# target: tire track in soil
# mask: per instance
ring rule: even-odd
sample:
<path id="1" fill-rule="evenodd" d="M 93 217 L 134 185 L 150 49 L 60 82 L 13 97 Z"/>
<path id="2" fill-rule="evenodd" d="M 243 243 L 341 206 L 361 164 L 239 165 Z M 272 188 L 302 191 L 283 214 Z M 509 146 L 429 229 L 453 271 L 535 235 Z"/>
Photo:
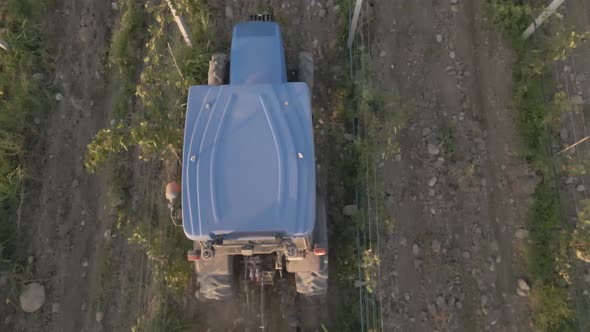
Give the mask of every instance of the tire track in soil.
<path id="1" fill-rule="evenodd" d="M 403 104 L 415 104 L 407 127 L 399 137 L 401 161 L 388 160 L 381 171 L 393 203 L 388 207 L 396 222 L 394 234 L 383 239 L 384 313 L 386 331 L 429 331 L 433 329 L 467 331 L 486 329 L 504 331 L 529 329 L 527 300 L 515 295 L 516 281 L 524 272 L 521 243 L 516 242 L 513 236 L 515 229 L 526 225 L 526 215 L 537 180 L 517 154 L 522 149 L 511 106 L 512 88 L 510 83 L 512 57 L 499 36 L 484 20 L 485 1 L 457 1 L 456 6 L 450 1 L 431 1 L 426 3 L 374 1 L 374 41 L 372 55 L 386 51 L 387 56 L 372 59 L 378 68 L 394 68 L 388 71 L 377 71 L 377 85 L 383 90 L 399 95 Z M 445 128 L 453 128 L 452 155 L 432 153 L 426 148 L 428 144 L 438 145 L 441 151 Z M 434 178 L 434 185 L 428 184 Z"/>

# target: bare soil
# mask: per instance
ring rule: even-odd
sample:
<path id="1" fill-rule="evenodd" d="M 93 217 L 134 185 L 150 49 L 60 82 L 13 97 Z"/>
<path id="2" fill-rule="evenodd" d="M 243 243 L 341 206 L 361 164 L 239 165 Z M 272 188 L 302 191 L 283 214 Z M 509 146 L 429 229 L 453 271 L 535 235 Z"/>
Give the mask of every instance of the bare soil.
<path id="1" fill-rule="evenodd" d="M 105 126 L 110 105 L 110 89 L 103 65 L 105 51 L 110 43 L 110 30 L 114 16 L 109 2 L 71 0 L 59 2 L 53 12 L 47 13 L 47 20 L 41 24 L 48 42 L 57 58 L 54 76 L 51 83 L 57 93 L 63 94 L 63 101 L 48 100 L 48 103 L 56 103 L 55 110 L 45 121 L 45 141 L 42 145 L 41 155 L 34 157 L 41 162 L 33 167 L 37 181 L 26 199 L 20 230 L 22 241 L 21 255 L 33 257 L 32 270 L 35 279 L 39 279 L 46 288 L 47 300 L 41 310 L 33 314 L 26 314 L 17 309 L 11 317 L 6 330 L 23 331 L 80 331 L 92 326 L 95 319 L 89 300 L 93 297 L 96 287 L 97 262 L 109 211 L 104 205 L 106 201 L 105 193 L 107 189 L 103 176 L 89 176 L 83 168 L 83 159 L 87 145 L 97 130 Z"/>
<path id="2" fill-rule="evenodd" d="M 516 115 L 511 103 L 513 91 L 511 65 L 514 58 L 499 34 L 486 19 L 485 1 L 431 1 L 427 3 L 375 1 L 371 10 L 375 16 L 373 27 L 375 39 L 370 49 L 376 72 L 377 88 L 399 95 L 402 104 L 414 105 L 407 127 L 400 135 L 401 158 L 386 161 L 381 171 L 390 203 L 388 208 L 395 221 L 395 232 L 382 238 L 382 253 L 384 324 L 387 331 L 478 330 L 521 331 L 530 330 L 528 298 L 516 295 L 517 279 L 525 276 L 526 261 L 523 250 L 524 241 L 515 238 L 515 230 L 525 227 L 532 196 L 539 180 L 519 155 L 522 145 L 516 125 Z M 428 144 L 436 146 L 440 151 L 429 151 Z"/>
<path id="3" fill-rule="evenodd" d="M 479 330 L 530 331 L 528 298 L 516 295 L 517 279 L 526 275 L 525 240 L 515 238 L 515 230 L 525 227 L 532 194 L 539 180 L 520 156 L 522 145 L 511 103 L 513 55 L 485 16 L 485 0 L 432 0 L 428 2 L 373 0 L 363 10 L 372 37 L 365 44 L 374 72 L 373 88 L 399 98 L 403 105 L 413 105 L 408 124 L 396 138 L 402 153 L 385 161 L 378 171 L 388 196 L 388 211 L 395 221 L 393 233 L 381 233 L 382 305 L 385 331 L 474 331 Z M 45 30 L 58 55 L 54 86 L 64 97 L 47 120 L 46 131 L 35 187 L 28 197 L 21 224 L 22 257 L 33 256 L 33 274 L 47 289 L 47 302 L 40 311 L 27 315 L 17 308 L 6 315 L 1 331 L 109 331 L 128 330 L 140 313 L 150 309 L 151 289 L 147 283 L 146 259 L 112 228 L 115 216 L 108 199 L 108 184 L 104 175 L 88 175 L 82 165 L 87 143 L 98 130 L 107 126 L 114 86 L 105 67 L 105 56 L 118 15 L 109 2 L 86 0 L 63 0 L 47 19 Z M 334 156 L 341 149 L 328 140 L 332 93 L 348 68 L 342 66 L 345 51 L 341 35 L 347 22 L 334 1 L 210 0 L 215 32 L 224 53 L 229 51 L 232 26 L 254 13 L 273 12 L 282 29 L 289 68 L 295 69 L 299 51 L 313 51 L 316 63 L 313 98 L 318 164 L 329 169 L 319 185 L 328 190 L 332 222 L 339 222 L 343 194 L 339 180 L 329 178 Z M 235 301 L 203 304 L 190 295 L 182 305 L 202 331 L 256 331 L 261 312 L 240 294 Z M 163 207 L 147 203 L 158 201 L 164 180 L 151 165 L 135 165 L 133 209 L 148 219 L 165 217 Z M 309 303 L 295 299 L 304 331 L 322 330 L 322 323 L 329 328 L 338 316 L 323 303 Z M 267 295 L 269 331 L 288 330 L 275 297 Z M 438 147 L 439 153 L 430 153 L 428 143 Z M 107 270 L 108 284 L 99 275 Z M 148 174 L 149 181 L 141 181 L 140 174 Z M 110 237 L 103 236 L 107 228 L 113 232 Z M 338 300 L 338 289 L 330 292 Z M 97 323 L 97 313 L 105 315 Z M 334 249 L 343 244 L 332 243 Z"/>

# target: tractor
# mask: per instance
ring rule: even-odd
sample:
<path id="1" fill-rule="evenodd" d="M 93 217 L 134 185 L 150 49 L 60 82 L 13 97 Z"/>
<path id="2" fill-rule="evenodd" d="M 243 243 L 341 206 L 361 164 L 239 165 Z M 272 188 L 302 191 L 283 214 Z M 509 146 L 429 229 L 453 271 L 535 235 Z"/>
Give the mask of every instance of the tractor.
<path id="1" fill-rule="evenodd" d="M 239 278 L 262 287 L 286 278 L 293 280 L 298 294 L 308 297 L 326 295 L 328 283 L 328 247 L 326 214 L 324 196 L 316 187 L 316 168 L 312 120 L 311 91 L 313 84 L 313 55 L 308 52 L 300 52 L 294 82 L 289 81 L 280 26 L 268 15 L 253 15 L 250 21 L 235 25 L 232 37 L 230 59 L 224 54 L 213 54 L 209 65 L 208 85 L 191 86 L 188 95 L 185 125 L 181 185 L 168 185 L 167 196 L 173 209 L 175 199 L 180 196 L 182 225 L 186 237 L 193 241 L 193 248 L 188 251 L 187 258 L 194 263 L 198 287 L 196 295 L 200 300 L 221 300 L 229 298 L 237 291 L 235 279 Z"/>

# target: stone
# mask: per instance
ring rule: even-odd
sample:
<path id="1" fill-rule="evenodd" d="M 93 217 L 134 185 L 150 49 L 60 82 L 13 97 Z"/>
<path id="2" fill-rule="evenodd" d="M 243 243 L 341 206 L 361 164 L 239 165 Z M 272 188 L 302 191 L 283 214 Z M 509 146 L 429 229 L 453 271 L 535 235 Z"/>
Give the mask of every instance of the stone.
<path id="1" fill-rule="evenodd" d="M 404 300 L 407 302 L 409 302 L 411 297 L 409 293 L 407 292 L 405 293 L 404 294 Z"/>
<path id="2" fill-rule="evenodd" d="M 421 268 L 422 264 L 422 260 L 418 259 L 415 259 L 414 262 L 414 267 L 417 271 L 418 270 Z"/>
<path id="3" fill-rule="evenodd" d="M 582 96 L 578 95 L 575 95 L 571 97 L 571 103 L 575 105 L 583 105 L 585 102 Z"/>
<path id="4" fill-rule="evenodd" d="M 436 40 L 438 43 L 442 43 L 443 39 L 443 38 L 441 34 L 437 34 L 436 36 Z"/>
<path id="5" fill-rule="evenodd" d="M 585 187 L 582 185 L 578 185 L 576 188 L 577 191 L 580 192 L 585 191 Z"/>
<path id="6" fill-rule="evenodd" d="M 428 185 L 430 186 L 428 187 L 435 187 L 433 186 L 437 183 L 437 179 L 436 177 L 432 177 L 429 181 Z"/>
<path id="7" fill-rule="evenodd" d="M 233 17 L 233 8 L 229 5 L 225 7 L 225 15 L 227 19 L 231 20 Z"/>
<path id="8" fill-rule="evenodd" d="M 62 101 L 64 97 L 63 96 L 61 93 L 57 93 L 55 96 L 55 100 L 58 101 Z"/>
<path id="9" fill-rule="evenodd" d="M 522 240 L 527 239 L 529 235 L 529 231 L 525 229 L 517 229 L 515 232 L 514 236 L 518 239 Z"/>
<path id="10" fill-rule="evenodd" d="M 439 240 L 433 239 L 431 245 L 433 252 L 437 254 L 440 253 L 441 247 L 441 242 Z"/>
<path id="11" fill-rule="evenodd" d="M 420 248 L 418 244 L 416 243 L 414 243 L 412 247 L 412 253 L 416 256 L 418 256 L 420 253 Z"/>
<path id="12" fill-rule="evenodd" d="M 456 57 L 456 55 L 454 51 L 450 51 L 449 56 L 451 59 L 455 59 Z"/>
<path id="13" fill-rule="evenodd" d="M 45 77 L 46 76 L 42 73 L 36 73 L 32 75 L 32 78 L 36 81 L 42 81 Z"/>
<path id="14" fill-rule="evenodd" d="M 96 322 L 99 323 L 104 319 L 104 313 L 102 311 L 98 311 L 97 313 L 96 311 L 95 318 Z"/>
<path id="15" fill-rule="evenodd" d="M 71 184 L 71 188 L 75 188 L 74 189 L 78 187 L 79 185 L 79 181 L 78 179 L 74 179 Z"/>
<path id="16" fill-rule="evenodd" d="M 424 136 L 424 137 L 429 135 L 431 133 L 431 129 L 429 128 L 424 128 L 422 131 L 422 136 Z"/>
<path id="17" fill-rule="evenodd" d="M 482 306 L 485 306 L 488 302 L 488 297 L 485 295 L 481 295 L 480 301 Z"/>
<path id="18" fill-rule="evenodd" d="M 462 309 L 462 303 L 457 301 L 455 304 L 455 307 L 458 309 Z"/>
<path id="19" fill-rule="evenodd" d="M 109 240 L 112 236 L 112 231 L 109 227 L 108 229 L 106 229 L 103 235 L 106 240 Z"/>
<path id="20" fill-rule="evenodd" d="M 522 279 L 524 278 L 519 278 L 517 281 L 518 288 L 525 291 L 529 291 L 530 289 L 530 287 L 526 280 Z"/>
<path id="21" fill-rule="evenodd" d="M 379 55 L 381 57 L 385 57 L 387 53 L 386 51 L 381 51 Z"/>
<path id="22" fill-rule="evenodd" d="M 321 18 L 325 17 L 326 13 L 326 9 L 322 8 L 320 10 L 319 8 L 318 15 Z"/>
<path id="23" fill-rule="evenodd" d="M 39 125 L 41 123 L 41 119 L 37 117 L 35 117 L 33 121 L 34 121 L 35 124 Z"/>
<path id="24" fill-rule="evenodd" d="M 431 155 L 435 156 L 439 154 L 440 153 L 440 149 L 435 145 L 430 143 L 427 145 L 428 153 Z"/>
<path id="25" fill-rule="evenodd" d="M 451 297 L 450 295 L 447 301 L 447 305 L 451 307 L 455 304 L 456 300 L 456 298 L 455 297 L 451 295 Z"/>
<path id="26" fill-rule="evenodd" d="M 348 216 L 353 216 L 358 212 L 358 208 L 356 205 L 352 204 L 352 205 L 345 205 L 342 211 L 343 215 Z"/>
<path id="27" fill-rule="evenodd" d="M 462 257 L 465 259 L 470 259 L 471 257 L 470 253 L 468 251 L 464 251 L 462 254 Z"/>
<path id="28" fill-rule="evenodd" d="M 524 297 L 527 297 L 528 296 L 528 292 L 523 290 L 519 288 L 517 288 L 516 291 L 517 295 Z"/>
<path id="29" fill-rule="evenodd" d="M 35 312 L 42 307 L 45 302 L 46 296 L 45 291 L 45 287 L 38 283 L 34 282 L 29 284 L 25 286 L 19 297 L 21 309 L 26 312 L 31 313 Z"/>
<path id="30" fill-rule="evenodd" d="M 407 244 L 407 239 L 404 237 L 403 236 L 400 240 L 400 242 L 399 242 L 402 247 L 405 247 Z"/>
<path id="31" fill-rule="evenodd" d="M 438 296 L 436 299 L 436 304 L 439 308 L 443 308 L 445 304 L 445 301 L 443 297 L 442 296 Z"/>

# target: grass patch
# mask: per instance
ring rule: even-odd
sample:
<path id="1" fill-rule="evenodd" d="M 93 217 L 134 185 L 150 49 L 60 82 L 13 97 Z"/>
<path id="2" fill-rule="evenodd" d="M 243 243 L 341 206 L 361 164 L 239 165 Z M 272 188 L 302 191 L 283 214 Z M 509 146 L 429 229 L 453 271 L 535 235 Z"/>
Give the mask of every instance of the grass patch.
<path id="1" fill-rule="evenodd" d="M 18 232 L 16 226 L 22 190 L 22 183 L 27 173 L 24 161 L 27 157 L 27 140 L 39 131 L 33 121 L 34 117 L 42 117 L 47 109 L 48 92 L 43 82 L 44 73 L 51 65 L 51 58 L 44 48 L 43 38 L 38 26 L 34 24 L 34 16 L 44 8 L 41 1 L 27 0 L 11 0 L 0 8 L 2 38 L 11 46 L 8 51 L 0 48 L 0 209 L 0 263 L 10 260 L 13 256 Z"/>
<path id="2" fill-rule="evenodd" d="M 106 167 L 111 178 L 110 199 L 112 205 L 118 212 L 117 229 L 127 237 L 129 244 L 135 246 L 145 253 L 148 259 L 150 272 L 149 284 L 155 295 L 149 301 L 147 310 L 138 317 L 134 331 L 181 330 L 185 327 L 183 315 L 177 307 L 183 292 L 189 284 L 193 266 L 186 261 L 185 250 L 192 246 L 181 230 L 173 225 L 165 216 L 156 212 L 150 220 L 132 217 L 142 213 L 130 212 L 131 181 L 134 177 L 133 169 L 145 169 L 145 167 L 133 167 L 134 160 L 150 162 L 155 174 L 150 178 L 145 174 L 135 174 L 136 179 L 143 175 L 152 187 L 162 168 L 162 160 L 175 160 L 182 148 L 182 135 L 186 96 L 190 85 L 202 83 L 207 78 L 208 64 L 213 49 L 207 8 L 201 0 L 182 0 L 174 2 L 179 13 L 183 14 L 190 28 L 193 47 L 173 46 L 171 37 L 178 31 L 165 2 L 158 5 L 146 4 L 131 0 L 124 0 L 119 3 L 122 13 L 119 29 L 114 33 L 108 58 L 119 86 L 115 99 L 110 127 L 100 130 L 87 148 L 85 167 L 91 173 Z M 146 205 L 155 212 L 164 207 L 163 202 L 146 201 Z M 110 266 L 109 259 L 104 259 L 103 274 L 109 274 Z M 101 274 L 100 284 L 108 285 L 108 279 Z M 99 306 L 105 301 L 98 298 Z M 151 197 L 141 197 L 143 201 Z M 178 69 L 172 57 L 177 61 Z"/>
<path id="3" fill-rule="evenodd" d="M 456 144 L 455 128 L 449 125 L 442 127 L 441 138 L 441 143 L 442 151 L 443 155 L 446 159 L 453 160 L 455 156 Z"/>
<path id="4" fill-rule="evenodd" d="M 555 89 L 551 71 L 556 61 L 565 59 L 569 51 L 574 48 L 587 37 L 586 33 L 580 34 L 565 30 L 558 15 L 554 15 L 527 41 L 521 40 L 520 35 L 530 23 L 532 17 L 538 15 L 546 4 L 542 1 L 533 1 L 528 4 L 514 4 L 507 1 L 490 1 L 491 15 L 493 21 L 503 29 L 515 52 L 517 60 L 514 69 L 515 92 L 514 97 L 514 105 L 518 113 L 520 129 L 527 145 L 526 157 L 542 176 L 544 180 L 535 193 L 535 200 L 530 219 L 531 244 L 529 249 L 529 271 L 533 284 L 531 295 L 531 305 L 533 313 L 533 322 L 537 331 L 566 331 L 577 330 L 575 311 L 566 286 L 569 282 L 569 266 L 567 262 L 567 254 L 571 233 L 565 221 L 561 219 L 559 198 L 552 169 L 552 154 L 551 139 L 556 137 L 553 130 L 559 121 L 561 111 L 567 111 L 568 107 L 563 107 L 564 93 L 551 94 L 547 92 Z"/>

